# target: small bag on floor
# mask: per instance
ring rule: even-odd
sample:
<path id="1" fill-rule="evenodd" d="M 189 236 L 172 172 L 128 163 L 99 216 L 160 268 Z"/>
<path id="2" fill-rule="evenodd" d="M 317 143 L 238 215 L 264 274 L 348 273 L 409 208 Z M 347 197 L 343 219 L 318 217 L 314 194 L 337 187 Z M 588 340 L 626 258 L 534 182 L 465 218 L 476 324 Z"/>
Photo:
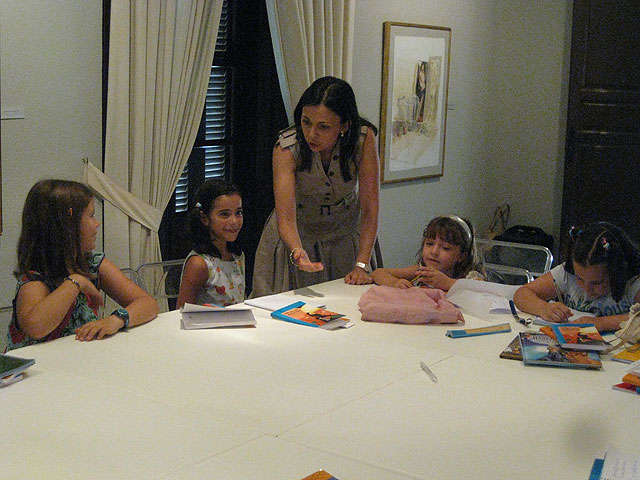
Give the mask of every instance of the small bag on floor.
<path id="1" fill-rule="evenodd" d="M 445 298 L 445 294 L 442 290 L 416 287 L 404 289 L 376 285 L 368 289 L 361 297 L 358 303 L 362 320 L 367 321 L 386 323 L 421 324 L 442 324 L 465 323 L 461 311 Z"/>

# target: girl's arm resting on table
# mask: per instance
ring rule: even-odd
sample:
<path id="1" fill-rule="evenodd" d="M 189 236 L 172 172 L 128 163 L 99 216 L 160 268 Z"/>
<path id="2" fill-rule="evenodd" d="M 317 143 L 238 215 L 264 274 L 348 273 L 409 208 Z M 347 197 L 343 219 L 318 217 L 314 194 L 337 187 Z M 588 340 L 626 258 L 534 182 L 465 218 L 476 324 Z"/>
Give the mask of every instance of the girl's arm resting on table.
<path id="1" fill-rule="evenodd" d="M 275 146 L 273 154 L 273 178 L 276 215 L 279 235 L 289 250 L 293 252 L 292 258 L 301 270 L 313 272 L 322 270 L 324 266 L 319 262 L 311 262 L 307 254 L 303 249 L 296 223 L 296 212 L 295 191 L 296 187 L 295 170 L 295 160 L 291 151 L 282 149 L 279 144 Z"/>
<path id="2" fill-rule="evenodd" d="M 35 339 L 43 338 L 54 330 L 62 321 L 80 292 L 82 292 L 97 305 L 102 305 L 103 301 L 101 294 L 86 276 L 79 274 L 73 274 L 69 276 L 73 281 L 65 279 L 55 290 L 50 291 L 46 284 L 40 281 L 31 281 L 23 285 L 19 290 L 16 303 L 17 325 L 22 332 Z"/>
<path id="3" fill-rule="evenodd" d="M 540 317 L 544 320 L 559 323 L 566 322 L 572 314 L 571 310 L 563 304 L 559 302 L 550 303 L 547 301 L 557 296 L 552 274 L 548 272 L 538 278 L 532 282 L 522 286 L 514 293 L 514 303 L 522 311 L 536 315 Z"/>
<path id="4" fill-rule="evenodd" d="M 177 308 L 181 308 L 186 303 L 196 304 L 199 293 L 205 285 L 208 279 L 208 268 L 203 258 L 199 256 L 191 256 L 187 261 L 185 265 L 181 280 L 179 293 L 177 303 Z"/>
<path id="5" fill-rule="evenodd" d="M 620 323 L 629 319 L 629 313 L 625 314 L 597 317 L 582 317 L 575 320 L 576 323 L 594 323 L 599 332 L 615 331 L 620 329 Z M 640 291 L 638 291 L 634 298 L 634 303 L 640 303 Z"/>
<path id="6" fill-rule="evenodd" d="M 100 282 L 103 289 L 109 296 L 129 312 L 129 328 L 149 321 L 158 315 L 158 306 L 156 300 L 124 275 L 117 266 L 106 258 L 102 262 L 99 269 Z M 124 325 L 124 321 L 115 315 L 111 315 L 86 324 L 76 330 L 76 339 L 81 340 L 101 339 L 105 336 L 117 333 Z"/>
<path id="7" fill-rule="evenodd" d="M 398 288 L 408 288 L 412 287 L 411 280 L 415 277 L 418 265 L 401 268 L 378 268 L 371 273 L 372 280 L 378 285 L 388 286 Z"/>
<path id="8" fill-rule="evenodd" d="M 377 236 L 379 204 L 379 160 L 373 131 L 368 129 L 363 148 L 363 153 L 358 174 L 358 180 L 361 214 L 361 223 L 358 255 L 356 261 L 367 264 L 371 261 L 371 253 Z M 345 282 L 352 284 L 362 284 L 371 283 L 370 277 L 365 270 L 354 266 L 353 270 L 345 276 Z"/>

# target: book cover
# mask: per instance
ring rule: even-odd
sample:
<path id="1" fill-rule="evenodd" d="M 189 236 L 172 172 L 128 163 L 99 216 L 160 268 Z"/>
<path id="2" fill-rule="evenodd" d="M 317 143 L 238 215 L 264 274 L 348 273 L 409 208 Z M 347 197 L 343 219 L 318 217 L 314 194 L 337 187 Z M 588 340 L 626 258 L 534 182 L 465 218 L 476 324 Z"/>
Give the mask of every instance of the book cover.
<path id="1" fill-rule="evenodd" d="M 619 383 L 612 386 L 613 389 L 630 393 L 637 395 L 640 395 L 640 387 L 629 383 L 623 382 Z"/>
<path id="2" fill-rule="evenodd" d="M 517 360 L 523 360 L 521 345 L 519 336 L 516 336 L 509 344 L 500 354 L 500 358 L 510 359 Z"/>
<path id="3" fill-rule="evenodd" d="M 26 359 L 4 354 L 0 354 L 0 387 L 2 387 L 18 381 L 22 380 L 24 371 L 29 367 L 35 363 L 35 359 Z"/>
<path id="4" fill-rule="evenodd" d="M 523 357 L 523 361 L 525 365 L 532 365 L 587 369 L 597 369 L 602 367 L 598 352 L 592 351 L 579 351 L 566 349 L 562 348 L 558 342 L 541 332 L 519 332 Z"/>
<path id="5" fill-rule="evenodd" d="M 593 324 L 556 324 L 551 327 L 558 341 L 564 348 L 576 350 L 590 350 L 603 351 L 608 349 L 610 345 L 600 334 Z"/>
<path id="6" fill-rule="evenodd" d="M 300 480 L 340 480 L 324 470 L 320 470 L 310 475 L 305 477 Z"/>
<path id="7" fill-rule="evenodd" d="M 330 311 L 320 307 L 313 306 L 300 301 L 274 311 L 270 314 L 274 318 L 298 324 L 321 328 L 323 329 L 332 330 L 339 328 L 344 328 L 350 326 L 350 320 L 342 314 Z"/>
<path id="8" fill-rule="evenodd" d="M 625 363 L 632 363 L 640 360 L 640 343 L 632 346 L 628 347 L 621 351 L 611 356 L 612 360 Z"/>
<path id="9" fill-rule="evenodd" d="M 182 317 L 181 321 L 183 328 L 187 330 L 211 328 L 232 327 L 251 327 L 257 324 L 250 307 L 227 308 L 213 305 L 198 305 L 186 303 L 180 310 Z"/>

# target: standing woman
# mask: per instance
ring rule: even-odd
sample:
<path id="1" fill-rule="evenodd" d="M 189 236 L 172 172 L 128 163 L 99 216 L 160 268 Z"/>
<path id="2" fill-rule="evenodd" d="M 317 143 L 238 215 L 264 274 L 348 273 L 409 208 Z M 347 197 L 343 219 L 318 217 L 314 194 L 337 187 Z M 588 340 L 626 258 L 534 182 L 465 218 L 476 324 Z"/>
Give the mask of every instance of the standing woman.
<path id="1" fill-rule="evenodd" d="M 369 275 L 371 255 L 377 232 L 379 200 L 379 175 L 378 156 L 373 125 L 360 118 L 352 88 L 343 80 L 332 77 L 324 77 L 315 81 L 303 94 L 294 111 L 294 126 L 281 132 L 273 152 L 273 176 L 276 210 L 267 221 L 256 253 L 252 297 L 267 295 L 343 277 L 348 284 L 364 284 L 373 282 Z"/>

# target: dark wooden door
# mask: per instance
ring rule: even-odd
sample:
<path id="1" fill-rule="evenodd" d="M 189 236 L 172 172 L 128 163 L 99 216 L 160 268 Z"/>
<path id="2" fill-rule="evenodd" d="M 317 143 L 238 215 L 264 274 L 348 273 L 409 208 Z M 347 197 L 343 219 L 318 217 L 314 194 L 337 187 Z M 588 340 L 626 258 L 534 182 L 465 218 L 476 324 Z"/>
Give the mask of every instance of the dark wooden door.
<path id="1" fill-rule="evenodd" d="M 561 246 L 566 243 L 566 233 L 571 226 L 602 220 L 612 222 L 623 228 L 637 241 L 640 237 L 640 0 L 574 0 L 567 136 L 565 158 Z"/>

